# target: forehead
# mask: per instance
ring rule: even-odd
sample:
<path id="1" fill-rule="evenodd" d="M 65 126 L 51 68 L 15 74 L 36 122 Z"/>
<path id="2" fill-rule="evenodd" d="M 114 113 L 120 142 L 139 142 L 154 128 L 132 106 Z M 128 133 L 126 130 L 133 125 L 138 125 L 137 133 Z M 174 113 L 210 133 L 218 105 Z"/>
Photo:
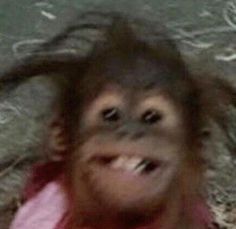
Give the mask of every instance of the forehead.
<path id="1" fill-rule="evenodd" d="M 115 60 L 110 60 L 104 72 L 107 78 L 124 87 L 128 86 L 131 88 L 141 89 L 150 88 L 153 86 L 164 86 L 169 80 L 170 82 L 172 75 L 173 77 L 173 72 L 164 65 L 158 65 L 155 61 L 150 58 L 145 58 L 141 56 L 140 57 L 136 57 L 131 60 L 126 62 L 125 60 L 121 59 L 119 61 Z"/>
<path id="2" fill-rule="evenodd" d="M 96 96 L 94 101 L 93 102 L 102 106 L 110 105 L 112 104 L 119 105 L 123 106 L 124 104 L 127 106 L 132 106 L 132 107 L 137 105 L 140 106 L 141 104 L 145 104 L 145 106 L 150 106 L 163 104 L 164 100 L 166 104 L 170 102 L 174 104 L 175 103 L 168 93 L 165 90 L 161 89 L 148 89 L 140 90 L 132 89 L 115 84 L 105 84 L 101 92 Z"/>
<path id="3" fill-rule="evenodd" d="M 127 104 L 138 102 L 154 96 L 162 97 L 164 96 L 167 101 L 170 99 L 174 102 L 181 103 L 181 89 L 178 85 L 178 78 L 182 77 L 169 66 L 157 61 L 149 56 L 145 57 L 136 55 L 131 58 L 126 57 L 124 58 L 114 56 L 108 60 L 101 59 L 95 62 L 94 66 L 90 68 L 85 77 L 84 86 L 85 90 L 82 97 L 84 102 L 88 103 L 99 96 L 105 97 L 104 101 L 118 101 L 122 100 L 127 102 Z"/>

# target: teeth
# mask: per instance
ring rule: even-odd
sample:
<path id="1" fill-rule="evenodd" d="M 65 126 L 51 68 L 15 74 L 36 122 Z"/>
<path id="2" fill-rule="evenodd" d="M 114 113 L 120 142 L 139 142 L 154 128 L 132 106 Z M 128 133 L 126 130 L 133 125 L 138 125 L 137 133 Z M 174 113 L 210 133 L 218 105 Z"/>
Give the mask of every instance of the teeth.
<path id="1" fill-rule="evenodd" d="M 119 157 L 110 164 L 111 168 L 118 169 L 120 169 L 128 171 L 132 171 L 136 173 L 137 174 L 142 172 L 148 164 L 149 162 L 146 160 L 142 160 L 144 159 L 137 157 L 133 157 L 121 156 Z"/>
<path id="2" fill-rule="evenodd" d="M 128 159 L 128 157 L 122 156 L 123 157 L 119 157 L 112 162 L 110 166 L 115 169 L 123 168 L 125 165 Z"/>
<path id="3" fill-rule="evenodd" d="M 133 157 L 134 158 L 129 158 L 127 162 L 126 163 L 126 169 L 129 171 L 134 171 L 136 167 L 140 164 L 142 160 L 141 158 Z"/>
<path id="4" fill-rule="evenodd" d="M 141 173 L 145 170 L 149 163 L 150 162 L 146 160 L 142 160 L 136 167 L 135 172 L 137 174 Z"/>

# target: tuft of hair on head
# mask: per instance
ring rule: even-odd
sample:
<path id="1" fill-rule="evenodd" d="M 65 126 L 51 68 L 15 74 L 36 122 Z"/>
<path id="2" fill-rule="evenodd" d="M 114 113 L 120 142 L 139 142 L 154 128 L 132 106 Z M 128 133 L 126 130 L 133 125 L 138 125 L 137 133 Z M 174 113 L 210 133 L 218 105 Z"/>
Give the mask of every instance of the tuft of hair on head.
<path id="1" fill-rule="evenodd" d="M 176 44 L 170 37 L 166 28 L 162 24 L 154 23 L 150 21 L 139 18 L 135 18 L 121 14 L 114 14 L 112 18 L 111 22 L 109 26 L 103 29 L 104 33 L 102 41 L 100 40 L 94 44 L 94 46 L 89 55 L 89 61 L 93 64 L 96 60 L 111 59 L 117 56 L 126 58 L 134 59 L 138 56 L 144 56 L 146 55 L 154 57 L 155 60 L 161 64 L 165 65 L 177 72 L 184 78 L 189 75 L 188 70 L 183 59 L 181 54 Z"/>

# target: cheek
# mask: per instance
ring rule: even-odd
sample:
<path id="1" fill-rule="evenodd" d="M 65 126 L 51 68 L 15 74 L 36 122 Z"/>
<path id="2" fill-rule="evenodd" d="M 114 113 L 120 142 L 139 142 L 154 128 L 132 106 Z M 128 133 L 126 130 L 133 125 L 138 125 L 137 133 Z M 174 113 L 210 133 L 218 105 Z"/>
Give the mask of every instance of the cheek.
<path id="1" fill-rule="evenodd" d="M 157 149 L 162 152 L 162 151 L 168 155 L 170 156 L 177 157 L 183 157 L 189 147 L 187 146 L 191 143 L 187 141 L 189 137 L 188 138 L 187 128 L 182 124 L 183 125 L 178 125 L 173 128 L 165 128 L 167 127 L 160 128 L 156 131 L 155 131 L 153 139 L 153 145 L 156 145 Z"/>

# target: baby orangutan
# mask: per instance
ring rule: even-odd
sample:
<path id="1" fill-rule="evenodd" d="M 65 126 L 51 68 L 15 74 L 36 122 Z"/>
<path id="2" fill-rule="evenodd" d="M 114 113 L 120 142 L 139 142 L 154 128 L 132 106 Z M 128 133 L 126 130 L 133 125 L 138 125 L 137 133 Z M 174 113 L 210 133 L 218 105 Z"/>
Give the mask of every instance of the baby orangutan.
<path id="1" fill-rule="evenodd" d="M 157 35 L 156 41 L 149 42 L 138 38 L 128 20 L 120 16 L 114 19 L 112 24 L 106 28 L 105 35 L 106 39 L 95 44 L 91 52 L 85 57 L 62 55 L 33 57 L 14 67 L 1 77 L 1 81 L 6 84 L 15 80 L 22 80 L 40 74 L 50 75 L 60 83 L 60 93 L 58 101 L 59 113 L 59 126 L 54 126 L 52 132 L 58 128 L 65 146 L 61 148 L 57 135 L 52 137 L 51 141 L 64 153 L 60 162 L 50 162 L 51 170 L 41 166 L 41 173 L 50 177 L 19 211 L 10 229 L 42 228 L 47 229 L 83 229 L 204 229 L 211 228 L 211 218 L 203 198 L 203 185 L 204 163 L 203 156 L 202 131 L 210 118 L 216 121 L 222 120 L 222 108 L 216 105 L 220 102 L 227 104 L 231 103 L 235 97 L 235 91 L 224 82 L 213 81 L 203 82 L 201 78 L 194 79 L 188 71 L 175 45 L 163 34 Z M 45 204 L 40 205 L 45 188 L 52 182 L 57 185 L 56 195 L 63 199 L 63 205 L 45 214 L 47 219 L 57 211 L 61 212 L 53 224 L 36 224 L 29 226 L 24 220 L 27 205 L 31 201 L 36 201 L 39 208 L 50 209 L 55 202 L 53 194 Z M 32 212 L 27 216 L 28 220 L 34 222 L 36 214 L 31 205 Z M 211 96 L 211 90 L 213 95 L 217 92 L 219 97 Z M 40 214 L 41 221 L 45 221 Z"/>

